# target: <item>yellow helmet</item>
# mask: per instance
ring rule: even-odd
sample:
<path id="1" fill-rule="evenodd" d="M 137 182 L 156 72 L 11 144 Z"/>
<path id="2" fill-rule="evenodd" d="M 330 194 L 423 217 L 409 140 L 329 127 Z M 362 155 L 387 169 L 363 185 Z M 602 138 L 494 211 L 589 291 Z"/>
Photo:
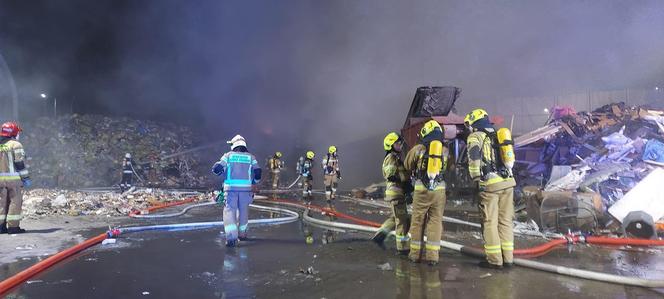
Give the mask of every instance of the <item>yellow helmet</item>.
<path id="1" fill-rule="evenodd" d="M 393 149 L 392 148 L 394 144 L 402 139 L 400 135 L 395 132 L 389 132 L 384 139 L 384 149 L 385 151 L 389 151 Z"/>
<path id="2" fill-rule="evenodd" d="M 439 123 L 435 120 L 431 120 L 427 122 L 426 122 L 420 131 L 420 135 L 419 133 L 420 138 L 422 138 L 428 135 L 436 129 L 436 128 L 443 132 L 443 130 Z"/>
<path id="3" fill-rule="evenodd" d="M 275 153 L 275 155 L 277 158 L 281 158 L 282 157 L 282 153 L 278 151 Z"/>
<path id="4" fill-rule="evenodd" d="M 485 110 L 481 109 L 475 109 L 465 116 L 464 121 L 466 123 L 469 125 L 473 124 L 477 121 L 485 117 L 488 117 L 488 113 Z"/>
<path id="5" fill-rule="evenodd" d="M 312 151 L 308 151 L 306 154 L 306 157 L 309 159 L 313 159 L 315 155 L 316 154 Z"/>
<path id="6" fill-rule="evenodd" d="M 333 145 L 329 147 L 328 151 L 330 154 L 338 152 L 337 151 L 337 150 L 336 146 L 333 146 Z"/>

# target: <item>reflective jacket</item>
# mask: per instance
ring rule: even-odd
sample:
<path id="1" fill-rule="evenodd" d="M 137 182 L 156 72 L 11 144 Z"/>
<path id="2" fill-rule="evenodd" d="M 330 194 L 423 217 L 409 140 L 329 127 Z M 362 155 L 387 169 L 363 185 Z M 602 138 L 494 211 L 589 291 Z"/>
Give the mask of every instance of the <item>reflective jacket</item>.
<path id="1" fill-rule="evenodd" d="M 416 179 L 413 184 L 416 191 L 421 190 L 429 190 L 422 181 L 422 178 L 418 177 L 421 173 L 426 173 L 426 169 L 418 169 L 421 167 L 426 167 L 427 165 L 422 161 L 425 157 L 427 150 L 424 144 L 417 144 L 408 152 L 404 162 L 405 169 L 409 173 Z M 449 152 L 448 148 L 444 146 L 443 151 L 443 163 L 442 167 L 443 171 L 446 169 Z M 445 181 L 441 179 L 435 189 L 436 190 L 444 190 L 446 187 Z"/>
<path id="2" fill-rule="evenodd" d="M 25 164 L 25 153 L 21 143 L 13 139 L 8 139 L 0 139 L 0 181 L 8 181 L 19 180 L 27 178 L 29 174 Z"/>
<path id="3" fill-rule="evenodd" d="M 398 153 L 390 152 L 385 156 L 382 167 L 383 176 L 386 180 L 385 201 L 396 201 L 405 199 L 405 185 L 409 183 L 409 176 Z"/>
<path id="4" fill-rule="evenodd" d="M 312 160 L 308 158 L 300 157 L 297 167 L 298 174 L 304 177 L 311 178 L 312 176 L 312 172 L 313 162 Z"/>
<path id="5" fill-rule="evenodd" d="M 516 185 L 514 178 L 510 177 L 504 178 L 494 171 L 486 173 L 482 173 L 482 169 L 487 169 L 487 163 L 495 163 L 496 159 L 496 151 L 493 150 L 492 143 L 492 139 L 488 136 L 486 132 L 481 131 L 477 131 L 470 134 L 467 140 L 468 166 L 470 177 L 475 181 L 479 181 L 480 186 L 489 191 L 496 191 L 505 189 Z"/>
<path id="6" fill-rule="evenodd" d="M 322 164 L 324 175 L 335 175 L 339 176 L 340 173 L 339 162 L 337 155 L 327 154 L 327 156 L 323 159 Z"/>
<path id="7" fill-rule="evenodd" d="M 257 161 L 253 155 L 247 152 L 228 152 L 221 157 L 220 161 L 216 162 L 213 166 L 212 172 L 217 175 L 224 177 L 223 190 L 226 191 L 252 191 L 252 186 L 260 181 L 261 177 L 261 169 Z"/>
<path id="8" fill-rule="evenodd" d="M 282 167 L 283 167 L 283 163 L 280 159 L 276 157 L 273 157 L 268 160 L 268 168 L 274 173 L 279 173 Z"/>

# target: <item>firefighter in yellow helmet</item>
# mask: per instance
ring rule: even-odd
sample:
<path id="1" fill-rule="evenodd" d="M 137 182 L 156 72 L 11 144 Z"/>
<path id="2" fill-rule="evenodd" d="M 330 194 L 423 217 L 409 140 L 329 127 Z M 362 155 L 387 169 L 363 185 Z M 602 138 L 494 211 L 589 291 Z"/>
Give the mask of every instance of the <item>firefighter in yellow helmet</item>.
<path id="1" fill-rule="evenodd" d="M 338 182 L 341 178 L 341 174 L 340 170 L 337 150 L 336 146 L 330 146 L 328 149 L 328 153 L 322 161 L 322 165 L 324 176 L 324 181 L 326 198 L 328 205 L 331 209 L 334 209 L 333 201 L 336 197 L 336 193 L 338 185 Z"/>
<path id="2" fill-rule="evenodd" d="M 277 189 L 279 185 L 280 177 L 280 172 L 284 165 L 283 161 L 281 161 L 282 156 L 281 152 L 277 151 L 268 161 L 268 169 L 270 170 L 271 176 L 272 185 L 272 189 Z"/>
<path id="3" fill-rule="evenodd" d="M 407 194 L 413 191 L 410 181 L 410 177 L 403 164 L 401 155 L 403 144 L 403 138 L 395 132 L 390 132 L 384 139 L 384 149 L 386 153 L 382 167 L 383 178 L 387 180 L 384 200 L 391 204 L 392 213 L 372 239 L 376 243 L 383 248 L 383 243 L 386 237 L 394 227 L 396 236 L 396 246 L 398 254 L 403 255 L 408 255 L 409 249 L 409 238 L 408 233 L 410 225 L 410 221 L 407 209 Z"/>
<path id="4" fill-rule="evenodd" d="M 507 129 L 501 129 L 497 132 L 490 122 L 487 112 L 481 109 L 475 109 L 465 117 L 465 124 L 472 131 L 467 140 L 467 151 L 470 177 L 475 181 L 478 195 L 480 212 L 483 217 L 483 231 L 484 247 L 487 259 L 479 264 L 480 267 L 495 269 L 512 266 L 514 245 L 513 228 L 514 207 L 513 202 L 513 189 L 516 184 L 511 171 L 514 159 L 511 143 L 511 138 Z"/>
<path id="5" fill-rule="evenodd" d="M 444 130 L 437 121 L 431 120 L 425 123 L 419 134 L 419 143 L 410 150 L 405 159 L 405 168 L 414 180 L 414 189 L 410 230 L 411 237 L 409 259 L 414 262 L 424 261 L 430 265 L 436 265 L 439 260 L 440 241 L 442 234 L 442 220 L 446 199 L 445 189 L 446 185 L 443 176 L 447 163 L 448 149 L 443 146 Z M 423 241 L 426 235 L 427 240 Z"/>
<path id="6" fill-rule="evenodd" d="M 300 157 L 297 167 L 297 172 L 300 177 L 301 175 L 301 181 L 300 185 L 303 189 L 302 193 L 304 201 L 308 204 L 311 202 L 312 198 L 313 178 L 312 173 L 314 162 L 315 153 L 312 151 L 308 151 L 304 157 Z"/>

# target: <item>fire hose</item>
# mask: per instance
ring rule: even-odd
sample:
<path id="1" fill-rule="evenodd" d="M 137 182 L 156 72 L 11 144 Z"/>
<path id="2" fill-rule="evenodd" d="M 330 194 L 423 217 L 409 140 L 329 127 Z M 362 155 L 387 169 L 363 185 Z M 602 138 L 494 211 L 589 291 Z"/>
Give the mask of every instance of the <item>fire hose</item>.
<path id="1" fill-rule="evenodd" d="M 561 266 L 519 258 L 515 258 L 513 262 L 517 265 L 533 269 L 580 278 L 588 279 L 612 283 L 653 288 L 659 288 L 664 287 L 664 280 L 656 280 L 623 276 L 573 268 Z M 612 245 L 657 246 L 664 246 L 664 241 L 658 240 L 624 239 L 597 237 L 587 237 L 573 236 L 570 240 L 558 239 L 534 248 L 515 250 L 515 254 L 527 255 L 550 250 L 556 246 L 568 243 L 568 241 L 581 242 L 585 241 L 591 244 Z M 320 226 L 374 233 L 378 231 L 378 223 L 363 220 L 366 224 L 362 225 L 345 223 L 316 219 L 310 216 L 305 212 L 303 215 L 303 221 Z M 442 247 L 475 257 L 484 258 L 486 254 L 480 249 L 474 248 L 446 241 L 441 241 Z M 307 208 L 307 206 L 281 200 L 275 202 L 278 204 L 285 204 L 291 206 L 298 206 L 301 208 Z M 335 212 L 335 216 L 348 219 L 346 214 Z"/>
<path id="2" fill-rule="evenodd" d="M 159 230 L 174 230 L 197 229 L 202 229 L 223 226 L 223 221 L 217 221 L 215 222 L 204 222 L 177 224 L 155 225 L 150 226 L 128 227 L 112 229 L 105 233 L 96 236 L 85 241 L 60 252 L 0 282 L 0 296 L 4 295 L 12 289 L 18 286 L 27 280 L 72 256 L 103 241 L 108 238 L 115 237 L 124 234 L 146 231 Z M 249 224 L 283 224 L 299 220 L 299 213 L 281 208 L 261 206 L 252 204 L 250 207 L 264 211 L 277 212 L 289 215 L 285 217 L 260 219 L 250 219 Z"/>

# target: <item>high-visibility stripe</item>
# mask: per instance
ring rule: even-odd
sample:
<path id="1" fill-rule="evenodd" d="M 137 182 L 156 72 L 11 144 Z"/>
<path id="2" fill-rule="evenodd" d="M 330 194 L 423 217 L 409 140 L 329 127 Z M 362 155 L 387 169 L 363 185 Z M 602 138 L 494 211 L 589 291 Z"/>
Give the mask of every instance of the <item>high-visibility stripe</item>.
<path id="1" fill-rule="evenodd" d="M 423 185 L 418 184 L 417 186 L 416 184 L 414 189 L 417 191 L 421 191 L 430 190 Z M 435 187 L 434 191 L 444 190 L 446 189 L 445 186 L 439 186 Z"/>
<path id="2" fill-rule="evenodd" d="M 410 245 L 411 250 L 420 250 L 421 248 L 421 242 L 419 241 L 412 241 L 411 240 Z"/>
<path id="3" fill-rule="evenodd" d="M 396 235 L 396 239 L 399 241 L 404 242 L 411 240 L 410 239 L 408 235 Z"/>
<path id="4" fill-rule="evenodd" d="M 251 186 L 252 181 L 251 180 L 237 179 L 228 179 L 224 181 L 224 184 L 230 186 Z"/>
<path id="5" fill-rule="evenodd" d="M 513 251 L 514 249 L 514 243 L 512 242 L 505 242 L 501 244 L 501 249 L 507 251 Z"/>
<path id="6" fill-rule="evenodd" d="M 3 221 L 4 222 L 6 218 L 6 216 L 4 215 L 0 215 L 0 221 Z"/>
<path id="7" fill-rule="evenodd" d="M 484 246 L 485 250 L 485 253 L 488 254 L 494 254 L 501 253 L 501 245 L 486 245 Z"/>
<path id="8" fill-rule="evenodd" d="M 224 228 L 226 232 L 235 231 L 237 231 L 237 225 L 235 224 L 227 224 L 229 225 L 224 225 Z"/>
<path id="9" fill-rule="evenodd" d="M 19 180 L 22 178 L 19 176 L 0 176 L 0 181 L 6 181 L 15 180 Z"/>
<path id="10" fill-rule="evenodd" d="M 239 231 L 246 231 L 248 226 L 248 224 L 243 224 L 245 225 L 240 225 L 239 229 L 241 230 Z"/>
<path id="11" fill-rule="evenodd" d="M 22 215 L 20 214 L 16 215 L 14 214 L 10 214 L 6 216 L 6 220 L 9 221 L 17 221 L 22 219 Z"/>
<path id="12" fill-rule="evenodd" d="M 427 251 L 428 250 L 435 251 L 439 251 L 440 249 L 440 245 L 438 244 L 439 245 L 428 243 L 427 243 L 425 247 Z"/>

